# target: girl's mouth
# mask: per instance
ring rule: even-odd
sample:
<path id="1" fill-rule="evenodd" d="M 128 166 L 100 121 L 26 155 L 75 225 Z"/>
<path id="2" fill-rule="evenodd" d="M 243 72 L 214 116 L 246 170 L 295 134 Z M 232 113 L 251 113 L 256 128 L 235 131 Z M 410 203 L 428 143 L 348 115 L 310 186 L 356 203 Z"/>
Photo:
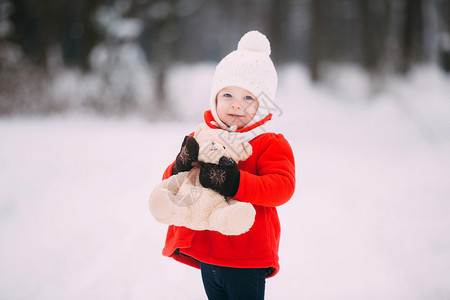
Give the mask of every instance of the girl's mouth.
<path id="1" fill-rule="evenodd" d="M 244 117 L 244 115 L 234 114 L 227 114 L 230 116 L 234 118 L 240 118 Z"/>

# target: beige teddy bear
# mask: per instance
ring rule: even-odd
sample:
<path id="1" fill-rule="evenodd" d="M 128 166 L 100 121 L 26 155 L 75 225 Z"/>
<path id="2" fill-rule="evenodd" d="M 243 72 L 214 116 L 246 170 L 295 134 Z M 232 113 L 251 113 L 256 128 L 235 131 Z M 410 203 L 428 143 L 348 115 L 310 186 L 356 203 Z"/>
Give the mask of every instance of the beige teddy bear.
<path id="1" fill-rule="evenodd" d="M 208 230 L 217 231 L 225 235 L 239 235 L 248 231 L 254 222 L 256 212 L 252 204 L 238 201 L 231 198 L 227 198 L 212 190 L 202 187 L 199 181 L 199 166 L 193 168 L 188 172 L 182 172 L 172 176 L 158 184 L 150 195 L 149 204 L 150 211 L 157 221 L 170 225 L 183 226 L 195 230 Z M 205 124 L 200 124 L 197 129 L 194 136 L 199 145 L 199 161 L 207 163 L 219 163 L 220 158 L 224 156 L 232 159 L 236 162 L 247 159 L 251 155 L 252 147 L 248 142 L 239 139 L 239 134 L 210 128 Z"/>

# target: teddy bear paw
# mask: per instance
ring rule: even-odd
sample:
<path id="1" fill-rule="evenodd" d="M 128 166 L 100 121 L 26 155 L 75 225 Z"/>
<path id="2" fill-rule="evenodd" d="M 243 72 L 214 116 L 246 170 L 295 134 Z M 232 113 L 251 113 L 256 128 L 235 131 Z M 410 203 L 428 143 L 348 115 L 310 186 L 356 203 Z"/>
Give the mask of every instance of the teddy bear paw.
<path id="1" fill-rule="evenodd" d="M 172 213 L 173 205 L 174 205 L 168 196 L 172 194 L 168 190 L 163 189 L 159 190 L 154 190 L 150 196 L 149 204 L 149 208 L 151 213 L 157 221 L 163 222 L 169 219 Z"/>
<path id="2" fill-rule="evenodd" d="M 227 231 L 232 235 L 241 234 L 249 231 L 252 226 L 254 222 L 255 214 L 255 210 L 251 204 L 243 203 L 239 203 L 234 205 L 235 207 L 231 206 L 232 209 L 227 219 Z"/>
<path id="3" fill-rule="evenodd" d="M 223 208 L 215 213 L 211 215 L 210 221 L 211 229 L 218 231 L 225 235 L 239 235 L 249 231 L 252 226 L 254 222 L 256 212 L 251 204 L 239 202 L 233 205 Z"/>

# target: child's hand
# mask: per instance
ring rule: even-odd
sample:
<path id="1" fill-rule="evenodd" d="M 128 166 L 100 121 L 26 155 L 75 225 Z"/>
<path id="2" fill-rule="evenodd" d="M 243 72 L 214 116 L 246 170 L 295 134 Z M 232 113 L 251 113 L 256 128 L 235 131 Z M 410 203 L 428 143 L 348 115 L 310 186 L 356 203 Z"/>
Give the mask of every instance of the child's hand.
<path id="1" fill-rule="evenodd" d="M 222 157 L 219 162 L 219 164 L 206 163 L 202 163 L 200 171 L 199 180 L 203 187 L 210 188 L 216 191 L 222 195 L 228 197 L 233 197 L 237 192 L 239 187 L 240 177 L 240 172 L 237 165 L 235 161 L 231 159 L 226 157 Z"/>
<path id="2" fill-rule="evenodd" d="M 192 169 L 192 163 L 198 160 L 199 145 L 193 136 L 185 136 L 182 144 L 181 149 L 176 158 L 174 166 L 172 170 L 172 175 L 178 174 L 179 172 L 183 172 L 188 171 Z"/>

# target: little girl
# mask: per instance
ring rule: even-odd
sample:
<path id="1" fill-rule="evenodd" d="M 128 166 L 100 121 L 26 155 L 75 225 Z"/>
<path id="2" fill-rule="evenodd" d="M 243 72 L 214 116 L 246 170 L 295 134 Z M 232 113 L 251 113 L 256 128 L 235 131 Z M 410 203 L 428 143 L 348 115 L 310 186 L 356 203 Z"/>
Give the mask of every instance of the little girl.
<path id="1" fill-rule="evenodd" d="M 237 50 L 230 53 L 217 66 L 213 80 L 209 110 L 204 113 L 204 121 L 209 127 L 219 130 L 233 131 L 239 134 L 247 135 L 253 150 L 251 156 L 246 160 L 225 168 L 218 165 L 201 164 L 200 181 L 203 187 L 212 189 L 223 195 L 239 201 L 250 203 L 254 206 L 256 213 L 254 224 L 248 232 L 235 236 L 224 235 L 215 231 L 195 231 L 185 227 L 169 226 L 163 254 L 188 265 L 201 269 L 204 288 L 209 299 L 264 299 L 265 279 L 274 276 L 279 270 L 278 252 L 280 239 L 280 224 L 276 207 L 285 203 L 292 197 L 295 187 L 295 165 L 292 149 L 283 135 L 268 132 L 266 125 L 273 116 L 270 112 L 274 102 L 277 83 L 277 74 L 270 57 L 270 43 L 264 35 L 256 31 L 251 31 L 244 35 L 239 42 Z M 164 171 L 163 180 L 179 172 L 189 171 L 198 159 L 199 146 L 192 136 L 186 136 L 176 160 Z M 218 171 L 222 172 L 224 180 L 219 182 L 211 179 Z"/>

